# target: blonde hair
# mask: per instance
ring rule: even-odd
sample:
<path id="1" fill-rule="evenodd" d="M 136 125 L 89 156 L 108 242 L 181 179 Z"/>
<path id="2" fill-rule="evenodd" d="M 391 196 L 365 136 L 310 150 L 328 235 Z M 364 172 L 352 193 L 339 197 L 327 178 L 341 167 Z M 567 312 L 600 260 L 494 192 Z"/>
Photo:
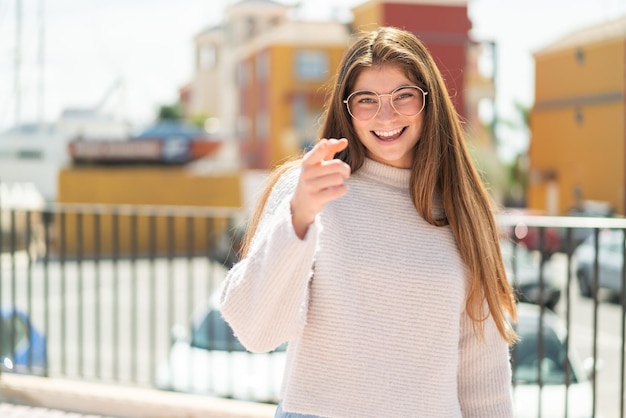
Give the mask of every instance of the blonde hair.
<path id="1" fill-rule="evenodd" d="M 469 156 L 458 115 L 455 111 L 442 77 L 425 45 L 410 32 L 391 27 L 382 27 L 373 31 L 362 33 L 345 54 L 326 103 L 320 138 L 348 138 L 348 147 L 335 156 L 350 165 L 353 173 L 361 167 L 365 159 L 366 149 L 359 140 L 343 101 L 352 90 L 361 71 L 372 66 L 390 65 L 402 70 L 411 81 L 428 92 L 421 136 L 415 148 L 410 185 L 410 194 L 417 211 L 427 222 L 437 226 L 449 225 L 454 235 L 461 255 L 468 269 L 469 279 L 465 310 L 482 336 L 482 325 L 491 313 L 501 337 L 511 344 L 518 338 L 507 320 L 507 312 L 512 321 L 517 320 L 515 299 L 507 279 L 500 249 L 498 231 L 491 200 Z M 280 176 L 301 160 L 291 160 L 276 169 L 249 222 L 243 252 L 245 256 L 250 240 L 255 231 L 266 200 L 274 184 Z M 433 206 L 436 196 L 441 196 L 445 216 L 440 218 L 433 217 Z M 489 309 L 488 314 L 484 310 L 485 300 Z"/>

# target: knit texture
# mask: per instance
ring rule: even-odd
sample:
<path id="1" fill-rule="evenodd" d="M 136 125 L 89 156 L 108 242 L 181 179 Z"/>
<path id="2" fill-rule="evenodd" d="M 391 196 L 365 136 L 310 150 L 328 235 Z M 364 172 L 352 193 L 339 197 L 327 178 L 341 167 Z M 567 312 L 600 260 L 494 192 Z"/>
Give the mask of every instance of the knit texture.
<path id="1" fill-rule="evenodd" d="M 283 385 L 283 410 L 325 417 L 459 417 L 504 418 L 513 416 L 510 383 L 511 379 L 507 344 L 500 336 L 491 317 L 484 322 L 484 338 L 477 334 L 465 310 L 466 270 L 449 227 L 434 227 L 418 216 L 409 194 L 410 170 L 395 168 L 369 160 L 347 180 L 349 189 L 347 195 L 326 205 L 301 241 L 292 228 L 289 203 L 298 179 L 298 168 L 286 173 L 272 191 L 248 255 L 231 269 L 223 286 L 221 312 L 246 348 L 254 352 L 270 351 L 288 340 L 287 362 Z"/>

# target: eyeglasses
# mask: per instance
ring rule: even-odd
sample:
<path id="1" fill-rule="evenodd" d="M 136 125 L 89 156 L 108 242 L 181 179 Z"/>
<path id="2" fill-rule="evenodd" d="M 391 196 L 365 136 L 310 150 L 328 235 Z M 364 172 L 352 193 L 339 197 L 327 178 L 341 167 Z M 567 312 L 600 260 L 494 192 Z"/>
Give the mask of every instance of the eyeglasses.
<path id="1" fill-rule="evenodd" d="M 389 96 L 391 106 L 398 114 L 409 117 L 415 116 L 422 112 L 425 106 L 427 92 L 416 86 L 403 86 L 397 88 L 390 93 L 386 94 L 379 94 L 373 91 L 363 90 L 356 91 L 350 94 L 344 102 L 350 115 L 354 118 L 361 121 L 366 121 L 375 117 L 381 109 L 381 98 L 385 96 Z"/>

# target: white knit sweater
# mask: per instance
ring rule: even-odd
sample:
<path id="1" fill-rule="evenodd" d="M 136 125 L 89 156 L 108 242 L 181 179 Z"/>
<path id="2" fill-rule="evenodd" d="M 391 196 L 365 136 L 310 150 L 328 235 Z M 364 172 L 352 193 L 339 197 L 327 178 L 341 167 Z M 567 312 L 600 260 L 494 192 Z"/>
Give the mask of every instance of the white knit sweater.
<path id="1" fill-rule="evenodd" d="M 289 203 L 300 172 L 296 168 L 283 176 L 272 191 L 248 256 L 230 270 L 223 288 L 221 311 L 242 343 L 252 352 L 270 351 L 288 340 L 287 362 L 283 385 L 283 410 L 325 417 L 437 417 L 482 417 L 504 418 L 513 416 L 510 386 L 511 379 L 507 344 L 500 336 L 491 317 L 485 322 L 485 338 L 476 335 L 465 309 L 466 271 L 449 227 L 436 227 L 427 223 L 417 214 L 408 192 L 410 170 L 395 168 L 366 159 L 364 166 L 349 178 L 347 195 L 328 204 L 309 228 L 304 241 L 298 238 L 292 228 Z"/>

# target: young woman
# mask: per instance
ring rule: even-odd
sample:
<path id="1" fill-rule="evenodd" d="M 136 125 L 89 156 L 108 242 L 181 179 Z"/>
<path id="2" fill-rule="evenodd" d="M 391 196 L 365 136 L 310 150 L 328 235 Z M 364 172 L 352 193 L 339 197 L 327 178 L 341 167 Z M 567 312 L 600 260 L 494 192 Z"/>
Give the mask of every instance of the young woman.
<path id="1" fill-rule="evenodd" d="M 221 311 L 242 343 L 252 352 L 270 351 L 287 341 L 288 349 L 282 399 L 275 417 L 512 417 L 511 382 L 508 347 L 516 338 L 507 318 L 516 319 L 515 301 L 507 281 L 499 248 L 498 233 L 489 198 L 470 160 L 458 119 L 438 69 L 424 45 L 411 33 L 387 26 L 361 35 L 345 54 L 327 104 L 320 142 L 300 160 L 278 170 L 249 225 L 249 244 L 241 261 L 231 269 L 224 284 Z"/>

